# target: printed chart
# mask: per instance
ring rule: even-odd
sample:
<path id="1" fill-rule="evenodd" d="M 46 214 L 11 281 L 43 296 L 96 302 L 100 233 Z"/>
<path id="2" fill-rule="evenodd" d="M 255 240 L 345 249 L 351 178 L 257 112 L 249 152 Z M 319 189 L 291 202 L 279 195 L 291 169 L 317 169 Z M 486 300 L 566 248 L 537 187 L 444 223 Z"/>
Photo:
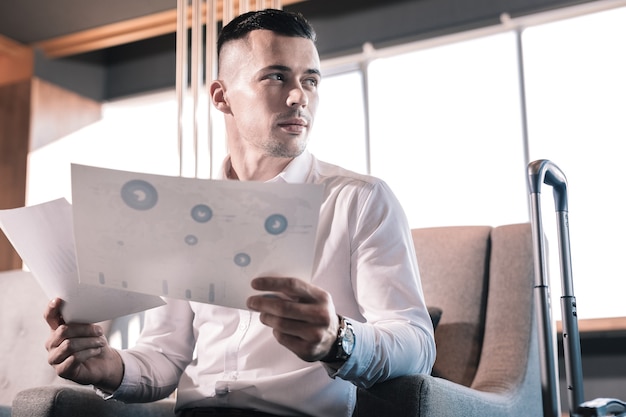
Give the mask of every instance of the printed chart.
<path id="1" fill-rule="evenodd" d="M 77 165 L 72 165 L 72 180 L 74 227 L 80 282 L 106 287 L 245 309 L 245 300 L 255 292 L 250 286 L 250 279 L 261 276 L 296 277 L 309 281 L 314 259 L 314 244 L 323 189 L 321 185 L 208 180 L 143 174 Z"/>

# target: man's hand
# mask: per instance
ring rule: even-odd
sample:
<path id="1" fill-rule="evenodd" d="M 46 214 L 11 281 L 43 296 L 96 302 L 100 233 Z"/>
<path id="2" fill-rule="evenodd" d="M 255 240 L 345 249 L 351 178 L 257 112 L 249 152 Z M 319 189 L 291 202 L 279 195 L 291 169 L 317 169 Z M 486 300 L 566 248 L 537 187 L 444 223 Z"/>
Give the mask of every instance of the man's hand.
<path id="1" fill-rule="evenodd" d="M 91 324 L 66 324 L 61 315 L 61 309 L 62 300 L 57 298 L 51 301 L 45 310 L 44 317 L 51 329 L 51 333 L 45 345 L 48 352 L 48 363 L 54 367 L 58 375 L 81 384 L 92 384 L 107 392 L 113 392 L 120 385 L 123 375 L 123 364 L 118 352 L 109 346 L 100 326 Z"/>
<path id="2" fill-rule="evenodd" d="M 274 335 L 278 342 L 294 352 L 297 356 L 306 361 L 311 362 L 324 358 L 330 351 L 336 339 L 339 326 L 339 322 L 332 299 L 329 293 L 318 287 L 295 278 L 281 278 L 264 277 L 255 279 L 250 283 L 254 289 L 269 292 L 274 294 L 257 295 L 249 297 L 246 305 L 252 310 L 260 312 L 260 319 L 262 323 L 272 328 Z"/>

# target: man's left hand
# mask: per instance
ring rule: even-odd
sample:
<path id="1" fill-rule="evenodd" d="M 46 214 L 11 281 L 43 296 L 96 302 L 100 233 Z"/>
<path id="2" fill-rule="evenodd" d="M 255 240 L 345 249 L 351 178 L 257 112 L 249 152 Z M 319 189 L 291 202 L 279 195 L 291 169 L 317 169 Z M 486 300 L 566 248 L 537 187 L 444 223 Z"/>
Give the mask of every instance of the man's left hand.
<path id="1" fill-rule="evenodd" d="M 273 329 L 274 335 L 278 342 L 294 352 L 297 356 L 306 361 L 311 362 L 324 358 L 330 351 L 336 340 L 339 324 L 338 317 L 330 294 L 321 288 L 296 278 L 261 277 L 253 279 L 251 284 L 254 289 L 267 292 L 266 294 L 252 296 L 248 298 L 247 305 L 251 310 L 259 312 L 261 322 Z"/>

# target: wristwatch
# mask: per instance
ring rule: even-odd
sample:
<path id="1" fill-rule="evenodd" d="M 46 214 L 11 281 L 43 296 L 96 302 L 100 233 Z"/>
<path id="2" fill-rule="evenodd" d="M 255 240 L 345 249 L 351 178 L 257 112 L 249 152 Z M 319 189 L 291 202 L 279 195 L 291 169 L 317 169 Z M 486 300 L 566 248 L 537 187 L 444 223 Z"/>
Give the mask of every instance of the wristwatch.
<path id="1" fill-rule="evenodd" d="M 327 356 L 321 361 L 330 363 L 337 362 L 345 362 L 352 354 L 355 344 L 355 337 L 352 325 L 348 320 L 341 316 L 340 317 L 340 326 L 335 344 Z"/>

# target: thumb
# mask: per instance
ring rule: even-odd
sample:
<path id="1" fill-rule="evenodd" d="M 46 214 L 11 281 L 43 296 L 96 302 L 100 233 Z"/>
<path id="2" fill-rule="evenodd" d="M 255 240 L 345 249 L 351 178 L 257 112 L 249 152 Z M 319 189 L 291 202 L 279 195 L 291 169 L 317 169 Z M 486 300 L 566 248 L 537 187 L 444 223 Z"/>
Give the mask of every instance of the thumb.
<path id="1" fill-rule="evenodd" d="M 44 317 L 49 326 L 52 330 L 56 330 L 59 326 L 65 324 L 64 320 L 61 313 L 61 307 L 64 301 L 59 298 L 54 298 L 56 299 L 51 300 L 46 309 L 44 313 Z"/>

